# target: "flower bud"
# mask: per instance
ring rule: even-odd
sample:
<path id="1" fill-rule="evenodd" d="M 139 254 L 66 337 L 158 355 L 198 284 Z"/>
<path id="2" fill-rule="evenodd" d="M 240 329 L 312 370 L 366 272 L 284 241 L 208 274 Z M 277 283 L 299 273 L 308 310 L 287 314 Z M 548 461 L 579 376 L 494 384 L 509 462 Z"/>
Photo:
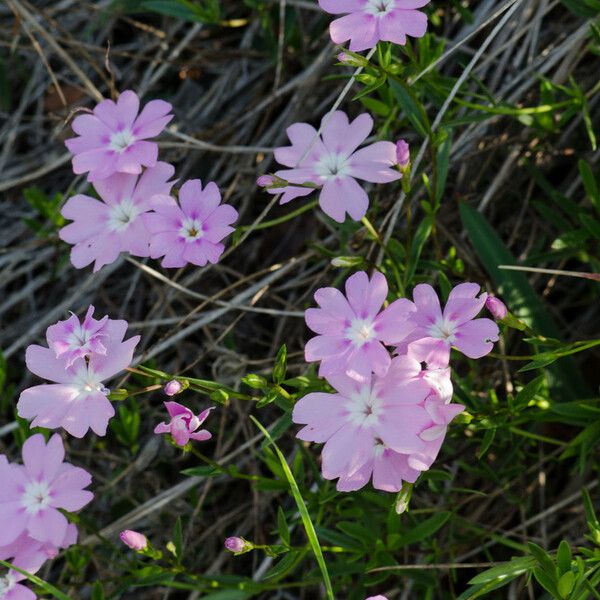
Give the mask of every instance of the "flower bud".
<path id="1" fill-rule="evenodd" d="M 256 182 L 259 187 L 268 187 L 272 186 L 275 182 L 275 180 L 273 176 L 269 175 L 263 175 L 259 177 L 258 178 Z"/>
<path id="2" fill-rule="evenodd" d="M 414 484 L 404 482 L 401 490 L 398 494 L 396 498 L 395 507 L 395 512 L 399 515 L 404 513 L 408 508 L 412 494 Z"/>
<path id="3" fill-rule="evenodd" d="M 349 61 L 351 57 L 350 57 L 344 52 L 340 52 L 337 56 L 338 61 L 342 63 L 345 63 Z"/>
<path id="4" fill-rule="evenodd" d="M 408 143 L 403 139 L 399 139 L 396 144 L 396 156 L 398 165 L 402 168 L 406 168 L 410 163 L 410 148 Z"/>
<path id="5" fill-rule="evenodd" d="M 164 388 L 164 392 L 167 396 L 171 397 L 177 394 L 181 391 L 183 386 L 179 381 L 175 380 L 171 380 L 166 384 Z"/>
<path id="6" fill-rule="evenodd" d="M 243 552 L 247 547 L 246 542 L 243 538 L 237 537 L 228 537 L 224 543 L 225 548 L 230 551 L 236 554 Z"/>
<path id="7" fill-rule="evenodd" d="M 376 595 L 378 596 L 373 596 L 366 599 L 367 600 L 388 600 L 385 596 L 381 595 Z"/>
<path id="8" fill-rule="evenodd" d="M 500 320 L 504 319 L 507 316 L 508 312 L 506 305 L 500 300 L 494 296 L 488 296 L 486 300 L 486 307 L 495 319 Z"/>
<path id="9" fill-rule="evenodd" d="M 146 549 L 148 545 L 148 541 L 145 535 L 135 531 L 129 530 L 125 530 L 120 533 L 120 538 L 122 542 L 130 548 L 136 551 L 142 551 Z"/>

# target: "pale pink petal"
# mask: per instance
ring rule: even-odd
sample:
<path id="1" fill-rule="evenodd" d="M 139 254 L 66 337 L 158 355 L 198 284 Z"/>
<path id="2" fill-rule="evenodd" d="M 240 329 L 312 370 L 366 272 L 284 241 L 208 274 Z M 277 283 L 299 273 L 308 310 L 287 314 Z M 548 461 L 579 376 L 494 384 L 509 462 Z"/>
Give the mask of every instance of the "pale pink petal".
<path id="1" fill-rule="evenodd" d="M 134 121 L 138 115 L 140 103 L 139 97 L 132 90 L 126 90 L 119 95 L 117 102 L 117 110 L 119 114 L 119 125 L 123 125 L 129 128 L 133 125 Z"/>
<path id="2" fill-rule="evenodd" d="M 370 480 L 373 469 L 374 460 L 371 458 L 357 470 L 350 474 L 342 474 L 339 479 L 336 488 L 338 491 L 345 492 L 357 491 L 366 485 Z"/>
<path id="3" fill-rule="evenodd" d="M 340 223 L 344 222 L 346 211 L 356 221 L 360 221 L 365 215 L 367 211 L 369 202 L 368 195 L 352 177 L 337 177 L 336 179 L 326 181 L 320 195 L 319 202 L 322 209 L 326 214 L 336 221 Z"/>
<path id="4" fill-rule="evenodd" d="M 339 334 L 341 325 L 343 326 L 343 319 L 333 317 L 323 310 L 315 308 L 310 308 L 305 311 L 305 320 L 308 327 L 317 334 L 326 335 L 335 335 Z"/>
<path id="5" fill-rule="evenodd" d="M 341 14 L 353 12 L 360 10 L 365 6 L 365 0 L 319 0 L 319 6 L 325 11 L 331 14 Z"/>
<path id="6" fill-rule="evenodd" d="M 413 299 L 417 309 L 414 317 L 418 325 L 425 326 L 433 324 L 437 320 L 442 317 L 442 313 L 438 297 L 434 289 L 429 284 L 419 284 L 414 288 L 413 295 Z"/>
<path id="7" fill-rule="evenodd" d="M 172 105 L 167 102 L 160 100 L 154 100 L 147 103 L 135 121 L 133 128 L 133 132 L 136 137 L 143 139 L 154 137 L 160 134 L 174 116 L 167 114 L 172 110 Z"/>
<path id="8" fill-rule="evenodd" d="M 344 337 L 324 336 L 315 336 L 308 341 L 305 346 L 305 357 L 307 362 L 311 362 L 320 360 L 325 357 L 332 356 L 345 352 L 349 348 L 349 343 Z"/>
<path id="9" fill-rule="evenodd" d="M 411 318 L 415 310 L 414 304 L 406 299 L 402 298 L 395 301 L 377 316 L 374 322 L 374 327 L 379 339 L 388 344 L 395 344 L 405 339 L 415 328 L 415 324 Z"/>
<path id="10" fill-rule="evenodd" d="M 295 404 L 292 415 L 293 422 L 297 423 L 306 424 L 318 422 L 322 420 L 331 420 L 341 418 L 344 413 L 343 404 L 339 395 L 319 392 L 313 392 L 303 397 Z"/>
<path id="11" fill-rule="evenodd" d="M 30 536 L 41 542 L 49 542 L 56 546 L 60 544 L 65 537 L 67 530 L 68 522 L 65 516 L 58 511 L 52 508 L 48 508 L 33 515 L 28 516 L 27 527 Z"/>
<path id="12" fill-rule="evenodd" d="M 339 320 L 347 320 L 349 325 L 351 320 L 356 316 L 352 310 L 347 300 L 341 292 L 335 288 L 328 287 L 326 288 L 319 288 L 314 295 L 315 300 L 322 310 L 329 314 L 333 318 Z"/>
<path id="13" fill-rule="evenodd" d="M 131 364 L 134 350 L 140 339 L 140 336 L 135 336 L 123 342 L 109 348 L 105 356 L 99 355 L 92 356 L 90 360 L 90 370 L 93 370 L 98 376 L 103 381 L 110 378 L 124 370 Z"/>
<path id="14" fill-rule="evenodd" d="M 24 465 L 30 478 L 49 480 L 53 479 L 64 460 L 65 454 L 64 447 L 61 439 L 58 434 L 53 435 L 46 445 L 44 437 L 40 434 L 36 434 L 27 439 L 22 448 L 22 457 Z"/>
<path id="15" fill-rule="evenodd" d="M 136 185 L 138 179 L 136 175 L 124 173 L 115 173 L 110 176 L 100 181 L 95 181 L 94 186 L 95 190 L 105 203 L 109 205 L 114 205 L 119 204 L 123 199 L 132 199 Z M 72 211 L 68 218 L 78 221 L 80 216 Z"/>
<path id="16" fill-rule="evenodd" d="M 482 318 L 467 322 L 459 326 L 455 332 L 455 337 L 453 345 L 464 354 L 470 358 L 476 359 L 484 356 L 493 350 L 493 343 L 499 340 L 499 329 L 497 324 L 493 321 L 486 318 Z"/>
<path id="17" fill-rule="evenodd" d="M 55 353 L 48 348 L 37 345 L 31 345 L 26 348 L 25 359 L 28 370 L 41 378 L 58 383 L 66 383 L 70 382 L 73 374 L 65 369 L 66 363 L 64 358 L 57 358 Z"/>
<path id="18" fill-rule="evenodd" d="M 426 33 L 428 22 L 426 14 L 422 12 L 413 10 L 401 10 L 395 11 L 389 14 L 393 16 L 393 20 L 390 19 L 387 30 L 390 34 L 396 28 L 409 36 L 417 38 L 423 37 Z M 382 39 L 387 39 L 382 35 Z M 381 24 L 385 18 L 380 21 Z M 395 41 L 393 39 L 389 41 Z"/>
<path id="19" fill-rule="evenodd" d="M 374 16 L 363 12 L 356 12 L 337 19 L 330 24 L 330 34 L 333 41 L 337 44 L 342 44 L 350 39 L 350 51 L 359 52 L 374 47 L 378 41 L 377 34 L 377 21 Z"/>
<path id="20" fill-rule="evenodd" d="M 156 195 L 167 195 L 170 193 L 173 183 L 169 180 L 173 177 L 175 170 L 173 166 L 164 162 L 157 162 L 155 166 L 145 170 L 139 178 L 132 196 L 137 204 L 149 208 L 151 198 Z"/>
<path id="21" fill-rule="evenodd" d="M 0 545 L 4 546 L 12 543 L 25 530 L 27 522 L 27 516 L 20 499 L 9 502 L 0 502 Z"/>
<path id="22" fill-rule="evenodd" d="M 110 130 L 115 131 L 119 125 L 119 115 L 116 103 L 109 99 L 106 99 L 97 104 L 93 111 L 95 116 L 99 118 Z"/>
<path id="23" fill-rule="evenodd" d="M 413 452 L 417 452 L 426 446 L 419 436 L 420 432 L 431 424 L 431 420 L 427 412 L 420 406 L 398 405 L 386 407 L 385 419 L 381 420 L 374 428 L 375 431 L 382 440 L 386 446 L 397 452 L 408 454 Z"/>

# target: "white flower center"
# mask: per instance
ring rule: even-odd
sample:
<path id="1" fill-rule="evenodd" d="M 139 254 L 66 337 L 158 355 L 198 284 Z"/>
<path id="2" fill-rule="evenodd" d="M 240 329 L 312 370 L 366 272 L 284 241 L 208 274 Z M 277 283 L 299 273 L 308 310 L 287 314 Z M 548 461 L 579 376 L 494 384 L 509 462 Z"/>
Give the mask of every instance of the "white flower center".
<path id="1" fill-rule="evenodd" d="M 122 153 L 124 151 L 131 145 L 135 142 L 135 138 L 129 127 L 122 130 L 112 134 L 110 138 L 110 149 L 116 152 Z"/>
<path id="2" fill-rule="evenodd" d="M 327 180 L 334 179 L 340 176 L 344 176 L 348 174 L 348 168 L 347 163 L 348 157 L 344 155 L 331 153 L 323 156 L 315 166 L 316 173 L 323 179 Z"/>
<path id="3" fill-rule="evenodd" d="M 434 338 L 438 339 L 442 339 L 452 344 L 455 340 L 455 328 L 456 326 L 454 322 L 441 317 L 436 320 L 436 322 L 429 327 L 429 335 Z"/>
<path id="4" fill-rule="evenodd" d="M 372 14 L 379 17 L 385 16 L 395 8 L 395 0 L 368 0 L 368 1 L 364 9 L 366 13 Z"/>
<path id="5" fill-rule="evenodd" d="M 72 379 L 72 384 L 78 391 L 80 397 L 84 398 L 92 393 L 99 392 L 104 395 L 108 395 L 110 391 L 102 383 L 98 376 L 87 365 L 83 365 Z"/>
<path id="6" fill-rule="evenodd" d="M 14 576 L 10 574 L 5 575 L 7 576 L 0 578 L 0 599 L 4 598 L 7 593 L 15 586 L 16 580 Z"/>
<path id="7" fill-rule="evenodd" d="M 347 338 L 353 343 L 353 345 L 359 348 L 375 338 L 375 332 L 373 322 L 371 319 L 364 319 L 356 318 L 351 323 L 349 327 L 347 328 L 345 333 Z"/>
<path id="8" fill-rule="evenodd" d="M 137 217 L 141 212 L 135 203 L 130 199 L 124 199 L 118 204 L 110 208 L 108 223 L 108 226 L 111 231 L 124 232 L 129 226 Z"/>
<path id="9" fill-rule="evenodd" d="M 358 426 L 369 427 L 377 423 L 382 412 L 381 407 L 381 400 L 374 391 L 368 386 L 364 386 L 360 392 L 350 397 L 346 407 L 348 411 L 348 418 L 351 423 Z"/>
<path id="10" fill-rule="evenodd" d="M 186 218 L 182 223 L 179 233 L 180 237 L 184 239 L 188 243 L 194 242 L 203 237 L 204 233 L 202 226 L 202 222 L 197 219 Z"/>
<path id="11" fill-rule="evenodd" d="M 51 497 L 48 484 L 44 481 L 33 481 L 28 483 L 25 487 L 24 493 L 22 497 L 22 504 L 28 514 L 36 515 L 50 505 Z"/>

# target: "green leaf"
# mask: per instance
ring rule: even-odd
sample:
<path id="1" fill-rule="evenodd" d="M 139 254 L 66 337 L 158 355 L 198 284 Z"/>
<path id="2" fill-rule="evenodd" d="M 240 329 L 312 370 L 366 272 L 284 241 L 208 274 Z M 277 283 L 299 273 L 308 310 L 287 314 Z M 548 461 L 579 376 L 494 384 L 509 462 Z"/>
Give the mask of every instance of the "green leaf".
<path id="1" fill-rule="evenodd" d="M 292 551 L 287 554 L 268 571 L 263 578 L 262 581 L 280 580 L 290 574 L 301 561 L 305 557 L 306 551 L 302 550 L 300 551 Z"/>
<path id="2" fill-rule="evenodd" d="M 440 145 L 437 151 L 438 155 L 437 160 L 437 176 L 435 192 L 435 200 L 439 207 L 440 203 L 445 190 L 449 167 L 450 154 L 452 146 L 452 138 L 448 135 Z"/>
<path id="3" fill-rule="evenodd" d="M 555 598 L 559 598 L 559 595 L 556 583 L 542 568 L 536 567 L 533 571 L 534 576 L 538 583 Z"/>
<path id="4" fill-rule="evenodd" d="M 419 101 L 413 95 L 409 88 L 402 85 L 398 82 L 394 80 L 390 80 L 390 87 L 395 96 L 398 103 L 411 123 L 422 137 L 427 137 L 431 132 L 431 127 L 427 115 Z"/>
<path id="5" fill-rule="evenodd" d="M 447 522 L 452 515 L 452 512 L 448 511 L 443 511 L 427 519 L 401 535 L 401 537 L 396 544 L 397 547 L 401 547 L 422 541 L 427 538 L 432 536 L 436 532 Z"/>
<path id="6" fill-rule="evenodd" d="M 520 409 L 527 407 L 529 403 L 538 393 L 545 382 L 545 375 L 540 375 L 524 386 L 517 394 L 515 398 L 515 408 Z"/>
<path id="7" fill-rule="evenodd" d="M 485 455 L 489 449 L 494 439 L 496 434 L 497 428 L 490 428 L 485 431 L 481 446 L 477 453 L 478 460 L 481 460 Z"/>
<path id="8" fill-rule="evenodd" d="M 286 377 L 287 367 L 287 349 L 285 344 L 282 345 L 277 354 L 274 367 L 272 377 L 275 384 L 280 384 L 284 381 Z"/>
<path id="9" fill-rule="evenodd" d="M 579 214 L 579 220 L 583 225 L 595 238 L 600 240 L 600 222 L 586 214 Z"/>
<path id="10" fill-rule="evenodd" d="M 269 442 L 278 458 L 281 464 L 281 467 L 290 486 L 290 490 L 298 508 L 310 545 L 320 569 L 325 586 L 328 600 L 334 600 L 333 590 L 330 578 L 319 541 L 312 521 L 305 502 L 292 473 L 283 455 L 269 433 L 255 417 L 251 415 L 251 419 Z"/>
<path id="11" fill-rule="evenodd" d="M 217 22 L 219 18 L 218 3 L 212 0 L 204 6 L 199 5 L 189 0 L 145 0 L 142 4 L 143 9 L 183 20 L 205 23 L 213 23 Z"/>
<path id="12" fill-rule="evenodd" d="M 542 548 L 536 544 L 532 542 L 527 543 L 528 548 L 531 553 L 536 559 L 540 566 L 549 577 L 556 580 L 557 571 L 554 562 L 548 553 Z"/>
<path id="13" fill-rule="evenodd" d="M 92 591 L 91 600 L 105 600 L 105 596 L 104 592 L 103 587 L 100 581 L 96 581 L 93 586 Z"/>
<path id="14" fill-rule="evenodd" d="M 493 567 L 479 574 L 471 579 L 468 583 L 473 585 L 482 584 L 498 580 L 503 580 L 510 577 L 514 578 L 531 570 L 536 565 L 536 559 L 531 556 L 513 558 L 510 562 Z"/>
<path id="15" fill-rule="evenodd" d="M 44 590 L 47 593 L 51 595 L 58 600 L 70 600 L 68 596 L 52 585 L 46 582 L 40 578 L 21 569 L 4 560 L 0 560 L 0 564 L 21 574 L 32 583 Z"/>
<path id="16" fill-rule="evenodd" d="M 573 572 L 570 571 L 563 574 L 560 578 L 557 585 L 558 591 L 561 598 L 568 598 L 572 591 L 575 583 L 575 576 Z"/>
<path id="17" fill-rule="evenodd" d="M 559 545 L 557 553 L 557 563 L 559 570 L 560 574 L 563 575 L 571 570 L 571 566 L 572 558 L 571 549 L 569 544 L 566 540 L 562 540 Z"/>
<path id="18" fill-rule="evenodd" d="M 579 160 L 578 165 L 580 176 L 582 180 L 587 194 L 591 202 L 596 208 L 596 210 L 600 212 L 600 191 L 595 177 L 589 164 L 583 160 Z"/>
<path id="19" fill-rule="evenodd" d="M 279 536 L 286 546 L 290 546 L 290 533 L 286 518 L 283 509 L 279 505 L 277 519 Z"/>
<path id="20" fill-rule="evenodd" d="M 180 564 L 183 557 L 183 540 L 182 523 L 181 518 L 182 517 L 178 516 L 175 526 L 173 536 L 173 542 L 175 547 L 175 551 L 178 564 Z"/>
<path id="21" fill-rule="evenodd" d="M 412 241 L 408 264 L 405 274 L 405 287 L 409 286 L 412 282 L 419 260 L 425 244 L 432 232 L 433 228 L 433 219 L 430 217 L 425 217 L 419 225 Z"/>

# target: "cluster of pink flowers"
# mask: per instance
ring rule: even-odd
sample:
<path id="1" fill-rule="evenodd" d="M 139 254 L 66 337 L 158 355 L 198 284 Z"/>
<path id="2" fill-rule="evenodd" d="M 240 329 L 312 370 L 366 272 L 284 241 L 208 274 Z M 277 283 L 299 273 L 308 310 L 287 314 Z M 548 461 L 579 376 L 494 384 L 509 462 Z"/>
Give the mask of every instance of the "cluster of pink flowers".
<path id="1" fill-rule="evenodd" d="M 23 464 L 10 464 L 4 455 L 0 456 L 0 559 L 11 562 L 14 566 L 33 574 L 37 572 L 47 560 L 55 557 L 59 551 L 76 543 L 78 534 L 75 525 L 69 523 L 62 511 L 73 512 L 81 509 L 92 500 L 93 494 L 85 489 L 91 482 L 91 475 L 83 469 L 64 462 L 65 453 L 63 443 L 58 434 L 53 435 L 47 443 L 41 434 L 36 434 L 26 440 L 22 449 Z M 5 600 L 35 600 L 35 594 L 21 583 L 25 578 L 20 572 L 11 569 L 0 578 L 0 599 Z"/>
<path id="2" fill-rule="evenodd" d="M 159 135 L 173 117 L 170 103 L 159 100 L 150 101 L 140 113 L 140 100 L 134 92 L 129 90 L 120 94 L 118 101 L 104 100 L 95 107 L 92 113 L 78 116 L 73 122 L 73 130 L 80 136 L 66 141 L 67 148 L 74 153 L 73 169 L 76 174 L 88 173 L 88 179 L 93 185 L 99 200 L 84 194 L 78 194 L 69 199 L 62 210 L 62 215 L 72 221 L 58 232 L 62 240 L 72 244 L 71 263 L 80 269 L 94 262 L 94 271 L 114 262 L 123 251 L 139 257 L 163 258 L 163 267 L 181 267 L 189 263 L 200 266 L 217 262 L 224 250 L 223 239 L 233 231 L 231 224 L 237 220 L 238 212 L 230 205 L 221 205 L 220 193 L 215 183 L 209 183 L 203 191 L 200 180 L 192 180 L 183 184 L 179 194 L 180 204 L 170 196 L 173 185 L 174 166 L 158 161 L 158 144 L 147 140 Z"/>
<path id="3" fill-rule="evenodd" d="M 26 351 L 26 363 L 29 370 L 36 375 L 55 383 L 38 385 L 27 389 L 21 393 L 17 406 L 19 416 L 32 421 L 31 426 L 52 429 L 62 428 L 75 437 L 82 438 L 90 428 L 98 435 L 105 436 L 108 423 L 116 411 L 108 399 L 109 390 L 104 386 L 104 382 L 126 369 L 131 363 L 134 350 L 140 339 L 138 335 L 124 341 L 128 323 L 123 320 L 113 320 L 106 317 L 98 321 L 92 317 L 94 308 L 90 305 L 83 323 L 75 315 L 48 328 L 46 336 L 49 347 L 30 345 Z"/>
<path id="4" fill-rule="evenodd" d="M 372 478 L 374 487 L 389 492 L 399 492 L 404 482 L 414 483 L 421 472 L 430 468 L 438 454 L 449 424 L 465 407 L 451 402 L 453 392 L 450 376 L 450 348 L 455 348 L 471 358 L 479 358 L 489 353 L 500 335 L 496 322 L 486 318 L 475 318 L 486 303 L 487 293 L 479 294 L 479 285 L 470 283 L 460 284 L 453 289 L 443 311 L 434 288 L 424 283 L 415 287 L 412 301 L 398 298 L 382 311 L 388 292 L 387 280 L 376 271 L 371 278 L 364 272 L 357 272 L 346 280 L 346 296 L 334 288 L 321 288 L 314 295 L 319 308 L 308 309 L 305 316 L 308 327 L 318 335 L 307 342 L 305 353 L 307 362 L 320 361 L 319 373 L 326 378 L 335 393 L 310 393 L 296 403 L 293 413 L 293 422 L 304 425 L 297 435 L 301 440 L 325 444 L 322 454 L 322 472 L 325 479 L 338 479 L 338 491 L 360 490 Z M 392 357 L 386 346 L 396 347 Z"/>

